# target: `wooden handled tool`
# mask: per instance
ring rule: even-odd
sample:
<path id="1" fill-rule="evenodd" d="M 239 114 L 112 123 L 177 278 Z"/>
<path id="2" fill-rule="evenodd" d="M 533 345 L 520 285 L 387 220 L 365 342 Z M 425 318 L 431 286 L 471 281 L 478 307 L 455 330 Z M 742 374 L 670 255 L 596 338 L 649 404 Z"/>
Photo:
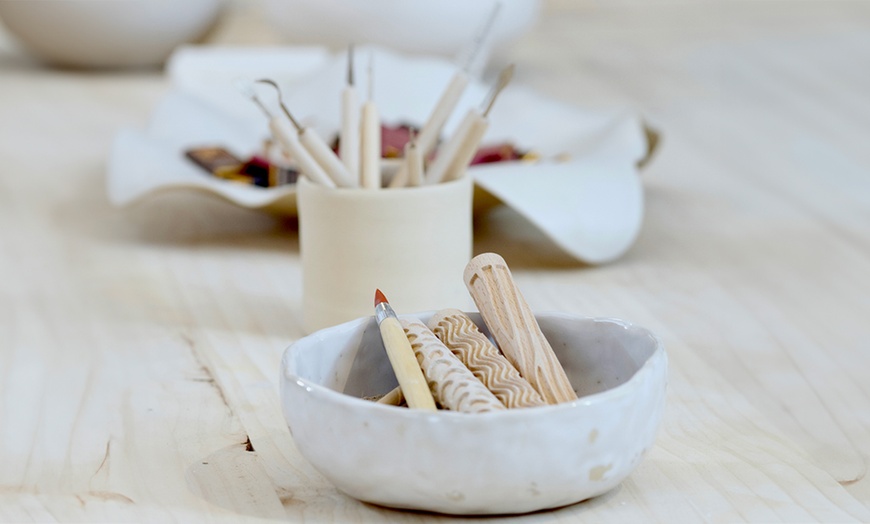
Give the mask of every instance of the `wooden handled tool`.
<path id="1" fill-rule="evenodd" d="M 383 293 L 377 290 L 375 297 L 375 314 L 383 341 L 388 357 L 409 407 L 429 410 L 433 411 L 437 410 L 434 400 L 414 353 L 396 316 Z"/>
<path id="2" fill-rule="evenodd" d="M 482 413 L 505 409 L 504 405 L 472 373 L 420 320 L 399 319 L 401 324 L 427 380 L 431 391 L 436 400 L 444 407 L 451 410 L 470 413 Z"/>
<path id="3" fill-rule="evenodd" d="M 485 253 L 473 258 L 465 268 L 464 279 L 467 287 L 485 322 L 503 353 L 549 404 L 571 401 L 577 398 L 565 372 L 545 337 L 528 305 L 513 280 L 510 270 L 502 257 L 492 253 Z"/>
<path id="4" fill-rule="evenodd" d="M 404 400 L 404 396 L 402 393 L 401 388 L 402 387 L 398 386 L 377 400 L 377 403 L 398 406 L 402 404 Z"/>
<path id="5" fill-rule="evenodd" d="M 507 408 L 516 408 L 540 406 L 547 404 L 542 397 L 477 327 L 473 321 L 464 312 L 454 309 L 444 309 L 432 316 L 428 325 L 433 332 Z"/>

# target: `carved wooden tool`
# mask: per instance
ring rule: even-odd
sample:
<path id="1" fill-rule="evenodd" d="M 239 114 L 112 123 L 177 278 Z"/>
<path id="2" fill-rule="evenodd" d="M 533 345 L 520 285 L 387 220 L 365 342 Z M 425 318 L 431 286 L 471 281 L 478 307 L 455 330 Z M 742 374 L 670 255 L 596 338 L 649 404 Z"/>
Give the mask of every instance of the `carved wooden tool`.
<path id="1" fill-rule="evenodd" d="M 464 312 L 456 309 L 444 309 L 432 316 L 428 325 L 433 332 L 507 408 L 515 408 L 539 406 L 547 404 L 532 386 L 499 351 Z"/>
<path id="2" fill-rule="evenodd" d="M 571 401 L 577 398 L 564 370 L 541 330 L 527 303 L 513 281 L 510 270 L 502 257 L 492 253 L 485 253 L 473 258 L 466 267 L 464 274 L 465 283 L 486 324 L 503 353 L 549 404 Z"/>
<path id="3" fill-rule="evenodd" d="M 444 407 L 451 410 L 470 413 L 480 413 L 506 409 L 503 404 L 472 373 L 420 320 L 399 319 L 401 324 L 427 380 L 431 391 L 436 400 Z"/>

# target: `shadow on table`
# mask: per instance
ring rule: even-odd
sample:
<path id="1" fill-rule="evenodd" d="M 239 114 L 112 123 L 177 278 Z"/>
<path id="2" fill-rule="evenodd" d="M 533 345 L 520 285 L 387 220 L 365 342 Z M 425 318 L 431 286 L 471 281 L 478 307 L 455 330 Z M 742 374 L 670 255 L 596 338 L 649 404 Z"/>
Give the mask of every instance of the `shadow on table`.
<path id="1" fill-rule="evenodd" d="M 240 207 L 213 196 L 193 191 L 171 191 L 154 193 L 124 208 L 113 208 L 105 196 L 104 168 L 96 167 L 91 176 L 81 177 L 75 194 L 56 205 L 53 211 L 60 226 L 75 235 L 89 237 L 99 243 L 114 245 L 152 245 L 279 252 L 294 255 L 299 253 L 299 231 L 297 218 L 278 217 L 259 211 Z M 556 268 L 561 269 L 583 269 L 591 267 L 569 255 L 526 219 L 507 206 L 498 206 L 475 216 L 473 253 L 494 252 L 501 254 L 514 269 Z"/>
<path id="2" fill-rule="evenodd" d="M 388 508 L 366 503 L 360 503 L 366 506 L 383 512 L 385 519 L 392 514 L 398 520 L 403 518 L 407 521 L 410 514 L 431 520 L 443 520 L 452 524 L 457 523 L 480 523 L 490 521 L 504 522 L 508 520 L 512 523 L 534 522 L 539 523 L 545 518 L 556 521 L 582 518 L 584 514 L 609 504 L 612 499 L 617 496 L 622 489 L 621 484 L 611 490 L 599 496 L 566 506 L 558 508 L 542 510 L 526 514 L 512 515 L 452 516 L 429 512 Z"/>
<path id="3" fill-rule="evenodd" d="M 100 244 L 109 246 L 138 245 L 161 245 L 175 247 L 190 246 L 200 248 L 232 249 L 283 252 L 289 254 L 298 254 L 298 225 L 296 220 L 276 217 L 259 211 L 242 208 L 212 196 L 192 191 L 177 191 L 152 194 L 124 208 L 115 208 L 107 201 L 101 168 L 96 168 L 91 176 L 81 177 L 75 194 L 53 206 L 52 213 L 55 224 L 72 235 L 86 237 Z"/>
<path id="4" fill-rule="evenodd" d="M 298 222 L 294 219 L 284 219 L 253 210 L 245 209 L 212 197 L 196 194 L 170 193 L 156 196 L 117 211 L 117 216 L 125 222 L 122 226 L 124 238 L 130 241 L 178 246 L 186 245 L 276 251 L 298 254 Z"/>
<path id="5" fill-rule="evenodd" d="M 513 269 L 557 268 L 566 269 L 578 269 L 591 267 L 572 257 L 551 240 L 534 225 L 514 210 L 506 206 L 500 206 L 475 216 L 473 251 L 475 255 L 487 252 L 499 253 Z"/>

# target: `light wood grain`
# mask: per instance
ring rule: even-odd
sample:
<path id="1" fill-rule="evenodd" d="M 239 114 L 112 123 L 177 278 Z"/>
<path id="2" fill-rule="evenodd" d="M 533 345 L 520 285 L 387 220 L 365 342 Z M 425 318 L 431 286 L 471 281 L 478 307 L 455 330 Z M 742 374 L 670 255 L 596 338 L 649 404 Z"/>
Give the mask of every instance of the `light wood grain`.
<path id="1" fill-rule="evenodd" d="M 388 317 L 380 322 L 379 328 L 388 357 L 394 371 L 403 395 L 412 409 L 436 410 L 435 400 L 430 392 L 429 377 L 425 376 L 418 362 L 417 351 L 406 336 L 406 327 L 395 318 Z"/>
<path id="2" fill-rule="evenodd" d="M 505 356 L 521 374 L 550 405 L 577 399 L 570 381 L 538 324 L 533 313 L 515 283 L 507 264 L 501 256 L 493 253 L 484 253 L 473 258 L 465 268 L 464 281 L 486 324 Z"/>
<path id="3" fill-rule="evenodd" d="M 659 438 L 637 471 L 616 489 L 589 502 L 508 522 L 870 522 L 870 389 L 867 384 L 870 297 L 870 175 L 868 74 L 870 7 L 866 2 L 550 1 L 537 28 L 500 59 L 517 63 L 516 83 L 568 103 L 638 108 L 663 134 L 662 150 L 642 175 L 646 191 L 645 224 L 636 244 L 624 258 L 607 267 L 579 267 L 515 214 L 501 207 L 480 218 L 475 231 L 475 252 L 501 252 L 532 309 L 624 318 L 650 328 L 662 338 L 671 360 L 668 402 Z M 89 73 L 45 69 L 19 51 L 0 33 L 0 522 L 481 522 L 388 510 L 356 502 L 340 493 L 302 458 L 284 424 L 276 387 L 281 351 L 300 336 L 301 272 L 295 226 L 195 194 L 161 194 L 121 211 L 106 203 L 104 169 L 111 138 L 121 125 L 144 127 L 149 113 L 169 87 L 159 71 Z M 251 3 L 235 4 L 210 40 L 219 43 L 273 43 L 280 40 Z"/>
<path id="4" fill-rule="evenodd" d="M 422 369 L 433 395 L 441 406 L 450 410 L 467 413 L 486 413 L 505 409 L 504 405 L 487 388 L 419 319 L 402 318 L 400 322 Z"/>
<path id="5" fill-rule="evenodd" d="M 516 408 L 540 406 L 546 404 L 542 397 L 479 329 L 469 317 L 461 311 L 452 309 L 438 311 L 429 319 L 428 326 L 432 331 L 472 372 L 507 408 Z"/>
<path id="6" fill-rule="evenodd" d="M 376 401 L 379 403 L 398 406 L 401 405 L 404 400 L 400 385 L 381 397 Z"/>

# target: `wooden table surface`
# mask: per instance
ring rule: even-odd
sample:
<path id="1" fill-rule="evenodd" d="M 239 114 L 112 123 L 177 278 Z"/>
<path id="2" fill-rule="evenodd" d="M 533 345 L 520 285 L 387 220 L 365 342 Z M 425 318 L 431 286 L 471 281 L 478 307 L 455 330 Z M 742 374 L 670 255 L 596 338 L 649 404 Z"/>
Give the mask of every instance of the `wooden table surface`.
<path id="1" fill-rule="evenodd" d="M 551 1 L 537 29 L 508 55 L 518 64 L 517 81 L 558 99 L 590 106 L 631 106 L 665 134 L 661 152 L 643 175 L 647 207 L 641 238 L 623 259 L 601 268 L 577 265 L 506 209 L 497 210 L 477 223 L 475 250 L 503 253 L 533 308 L 629 319 L 660 334 L 671 361 L 668 404 L 657 444 L 637 471 L 614 491 L 585 503 L 515 519 L 523 522 L 870 521 L 870 222 L 870 3 L 849 1 L 739 2 L 598 2 Z M 300 263 L 296 226 L 196 194 L 167 192 L 126 209 L 112 209 L 105 194 L 105 163 L 112 136 L 123 125 L 142 126 L 169 84 L 159 72 L 91 73 L 43 68 L 19 52 L 7 37 L 0 39 L 0 521 L 83 521 L 236 522 L 246 519 L 328 522 L 436 521 L 444 517 L 386 510 L 356 502 L 338 492 L 299 455 L 282 419 L 276 386 L 282 349 L 303 335 L 300 323 Z M 243 4 L 211 36 L 221 43 L 271 43 L 279 39 Z"/>

